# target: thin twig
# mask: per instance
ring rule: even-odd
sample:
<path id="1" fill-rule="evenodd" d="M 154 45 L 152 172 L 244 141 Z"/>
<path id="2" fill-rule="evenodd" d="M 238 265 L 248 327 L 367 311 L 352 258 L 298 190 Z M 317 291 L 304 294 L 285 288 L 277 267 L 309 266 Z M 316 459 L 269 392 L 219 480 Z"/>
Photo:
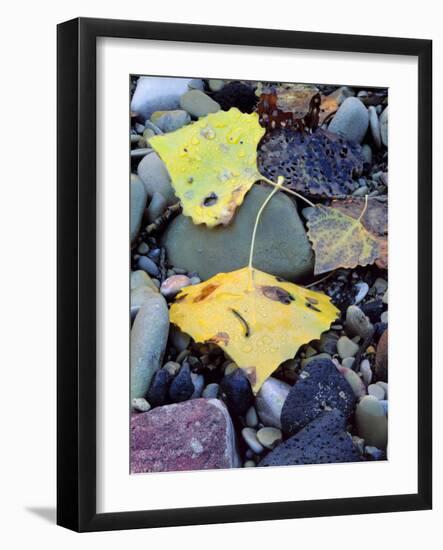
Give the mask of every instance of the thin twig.
<path id="1" fill-rule="evenodd" d="M 180 202 L 178 202 L 168 207 L 158 218 L 156 218 L 152 223 L 147 226 L 145 230 L 148 235 L 153 233 L 161 229 L 163 225 L 167 222 L 174 216 L 181 212 L 182 206 Z"/>
<path id="2" fill-rule="evenodd" d="M 332 271 L 324 277 L 307 285 L 305 285 L 305 288 L 309 288 L 318 284 L 326 280 L 336 272 L 336 269 L 335 269 Z"/>
<path id="3" fill-rule="evenodd" d="M 365 203 L 362 211 L 357 221 L 359 221 L 360 222 L 364 215 L 367 209 L 368 203 L 368 194 L 366 194 L 365 197 Z"/>

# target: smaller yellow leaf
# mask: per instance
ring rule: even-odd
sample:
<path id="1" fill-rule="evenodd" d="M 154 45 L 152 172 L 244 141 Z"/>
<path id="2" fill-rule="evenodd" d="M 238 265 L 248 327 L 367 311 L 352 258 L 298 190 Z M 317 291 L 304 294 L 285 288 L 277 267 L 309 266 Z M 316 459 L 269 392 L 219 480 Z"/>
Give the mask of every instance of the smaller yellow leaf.
<path id="1" fill-rule="evenodd" d="M 339 311 L 325 294 L 309 290 L 261 271 L 247 267 L 228 273 L 220 273 L 203 283 L 185 288 L 178 295 L 170 310 L 170 320 L 198 342 L 212 342 L 218 344 L 243 370 L 250 381 L 253 391 L 257 393 L 264 381 L 287 359 L 294 357 L 300 346 L 320 336 L 338 316 Z"/>
<path id="2" fill-rule="evenodd" d="M 330 271 L 340 267 L 349 268 L 354 268 L 358 265 L 364 266 L 373 263 L 380 255 L 378 240 L 367 231 L 359 219 L 352 218 L 336 209 L 318 205 L 307 211 L 308 236 L 312 243 L 315 254 L 315 262 L 314 273 L 319 274 Z"/>
<path id="3" fill-rule="evenodd" d="M 228 224 L 250 188 L 261 177 L 257 169 L 257 146 L 265 130 L 259 125 L 257 113 L 245 114 L 232 107 L 229 111 L 219 111 L 201 118 L 197 121 L 174 132 L 150 138 L 149 142 L 165 163 L 172 181 L 175 192 L 182 202 L 184 215 L 190 216 L 195 224 L 205 223 L 209 227 Z"/>

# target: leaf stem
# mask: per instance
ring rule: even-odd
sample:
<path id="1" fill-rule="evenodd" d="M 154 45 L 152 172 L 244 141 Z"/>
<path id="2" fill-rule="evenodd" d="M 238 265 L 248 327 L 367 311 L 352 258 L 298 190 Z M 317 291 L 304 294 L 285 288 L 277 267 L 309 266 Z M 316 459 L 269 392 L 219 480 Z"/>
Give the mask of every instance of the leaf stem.
<path id="1" fill-rule="evenodd" d="M 364 215 L 367 209 L 368 205 L 368 194 L 366 194 L 365 197 L 365 203 L 362 211 L 357 221 L 360 222 Z"/>
<path id="2" fill-rule="evenodd" d="M 250 287 L 252 287 L 253 280 L 252 274 L 253 268 L 252 264 L 255 244 L 256 234 L 260 218 L 264 209 L 276 192 L 281 189 L 284 181 L 284 177 L 280 175 L 276 184 L 272 182 L 274 186 L 274 188 L 263 203 L 258 212 L 256 217 L 251 240 L 250 251 L 248 266 L 249 271 L 250 275 Z"/>
<path id="3" fill-rule="evenodd" d="M 279 188 L 283 191 L 293 195 L 302 200 L 306 202 L 309 206 L 314 207 L 315 207 L 315 204 L 310 201 L 300 194 L 292 190 L 287 188 L 280 185 Z M 274 182 L 266 177 L 262 175 L 260 175 L 260 179 L 271 185 L 275 187 L 279 185 L 279 184 Z M 280 179 L 281 175 L 279 178 Z"/>

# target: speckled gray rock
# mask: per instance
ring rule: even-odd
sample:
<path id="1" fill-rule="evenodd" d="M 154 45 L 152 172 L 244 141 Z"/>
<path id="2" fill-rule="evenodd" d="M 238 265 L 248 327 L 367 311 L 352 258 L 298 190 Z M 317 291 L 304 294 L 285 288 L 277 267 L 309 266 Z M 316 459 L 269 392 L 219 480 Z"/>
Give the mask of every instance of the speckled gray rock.
<path id="1" fill-rule="evenodd" d="M 180 107 L 196 118 L 203 117 L 210 113 L 214 113 L 220 110 L 220 105 L 206 94 L 199 90 L 190 90 L 181 96 L 180 101 Z"/>
<path id="2" fill-rule="evenodd" d="M 269 377 L 263 384 L 255 398 L 255 405 L 257 413 L 262 423 L 266 426 L 281 428 L 281 422 L 280 420 L 282 408 L 285 401 L 291 388 L 289 385 L 275 378 Z"/>
<path id="3" fill-rule="evenodd" d="M 238 209 L 232 222 L 226 227 L 217 227 L 210 229 L 203 225 L 195 225 L 189 217 L 180 214 L 169 225 L 163 237 L 169 260 L 174 265 L 178 265 L 188 270 L 197 272 L 203 280 L 209 278 L 218 273 L 231 271 L 246 266 L 248 261 L 252 231 L 257 212 L 270 192 L 268 187 L 254 185 L 248 193 L 242 206 Z M 296 206 L 291 199 L 282 193 L 278 193 L 271 199 L 263 213 L 257 231 L 254 256 L 254 266 L 261 270 L 292 281 L 299 281 L 313 272 L 313 253 L 303 225 L 298 215 Z"/>
<path id="4" fill-rule="evenodd" d="M 349 97 L 342 103 L 330 124 L 328 130 L 335 133 L 348 140 L 360 143 L 363 139 L 368 128 L 369 120 L 368 110 L 360 100 L 354 97 Z"/>
<path id="5" fill-rule="evenodd" d="M 151 117 L 151 121 L 161 130 L 166 133 L 174 131 L 182 127 L 190 122 L 190 115 L 186 111 L 182 110 L 173 110 L 171 111 L 158 111 L 153 113 Z"/>
<path id="6" fill-rule="evenodd" d="M 144 183 L 148 195 L 151 199 L 156 191 L 157 192 L 163 195 L 169 205 L 178 201 L 175 195 L 168 172 L 165 165 L 158 155 L 154 151 L 145 156 L 139 164 L 137 169 L 139 177 Z"/>
<path id="7" fill-rule="evenodd" d="M 291 389 L 284 403 L 281 415 L 281 423 L 283 431 L 287 434 L 292 434 L 296 433 L 318 416 L 322 411 L 336 409 L 342 412 L 346 418 L 353 412 L 356 400 L 353 390 L 344 377 L 340 374 L 332 361 L 325 359 L 319 359 L 310 363 L 303 369 L 297 382 Z"/>
<path id="8" fill-rule="evenodd" d="M 140 229 L 142 219 L 147 199 L 147 192 L 142 181 L 138 176 L 131 174 L 130 193 L 130 233 L 131 243 L 136 238 Z"/>
<path id="9" fill-rule="evenodd" d="M 176 78 L 154 77 L 143 76 L 138 79 L 136 88 L 131 101 L 131 111 L 138 114 L 138 120 L 143 123 L 156 111 L 169 110 L 178 109 L 180 98 L 191 86 L 203 89 L 203 82 L 198 80 L 186 78 Z"/>
<path id="10" fill-rule="evenodd" d="M 169 328 L 169 321 L 168 308 L 165 299 L 159 293 L 151 292 L 150 296 L 146 298 L 135 319 L 131 332 L 131 399 L 145 396 L 150 384 L 153 375 L 160 368 L 167 341 Z"/>
<path id="11" fill-rule="evenodd" d="M 298 433 L 279 445 L 260 462 L 257 466 L 272 466 L 350 462 L 357 462 L 361 460 L 361 455 L 355 447 L 350 436 L 345 430 L 345 417 L 337 410 L 323 412 L 314 420 Z"/>

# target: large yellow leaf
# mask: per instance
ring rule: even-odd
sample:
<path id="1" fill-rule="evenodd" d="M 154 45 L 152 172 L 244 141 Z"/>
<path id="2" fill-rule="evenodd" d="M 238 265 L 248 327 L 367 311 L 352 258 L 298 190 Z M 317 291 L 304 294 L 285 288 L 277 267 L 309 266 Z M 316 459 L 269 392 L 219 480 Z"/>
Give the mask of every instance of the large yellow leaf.
<path id="1" fill-rule="evenodd" d="M 150 138 L 149 142 L 165 163 L 171 178 L 176 194 L 183 204 L 183 214 L 191 217 L 195 224 L 205 223 L 210 227 L 220 224 L 227 225 L 233 217 L 236 207 L 242 203 L 245 195 L 254 183 L 261 177 L 257 169 L 257 146 L 265 130 L 259 125 L 257 113 L 245 114 L 232 107 L 229 111 L 220 111 L 202 118 L 197 122 L 165 135 Z"/>
<path id="2" fill-rule="evenodd" d="M 369 233 L 361 223 L 360 218 L 356 219 L 349 216 L 336 209 L 318 205 L 307 211 L 308 236 L 312 243 L 315 253 L 315 260 L 314 273 L 319 274 L 333 270 L 339 267 L 353 268 L 359 265 L 363 266 L 373 263 L 380 255 L 378 240 Z"/>
<path id="3" fill-rule="evenodd" d="M 215 342 L 242 368 L 249 379 L 254 393 L 258 391 L 263 383 L 282 362 L 294 356 L 301 345 L 319 337 L 339 315 L 339 311 L 325 294 L 309 290 L 258 270 L 246 268 L 227 273 L 220 273 L 203 283 L 183 289 L 177 297 L 170 310 L 170 320 L 199 342 Z"/>

